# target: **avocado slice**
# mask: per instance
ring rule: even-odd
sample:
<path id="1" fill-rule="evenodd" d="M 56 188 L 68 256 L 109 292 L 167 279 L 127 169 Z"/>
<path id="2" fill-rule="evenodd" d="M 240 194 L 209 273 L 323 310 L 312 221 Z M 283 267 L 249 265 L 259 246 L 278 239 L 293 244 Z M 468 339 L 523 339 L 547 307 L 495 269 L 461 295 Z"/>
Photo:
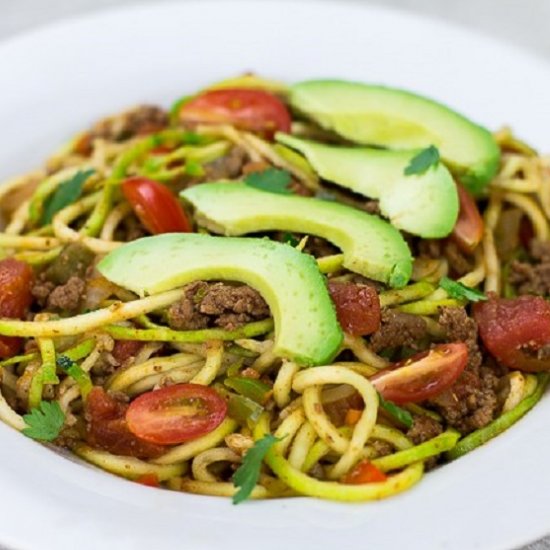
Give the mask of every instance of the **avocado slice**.
<path id="1" fill-rule="evenodd" d="M 276 140 L 302 153 L 321 177 L 369 198 L 378 199 L 381 212 L 395 227 L 425 238 L 443 238 L 450 234 L 457 220 L 459 204 L 455 182 L 446 167 L 440 163 L 419 175 L 404 175 L 404 170 L 418 151 L 399 151 L 383 150 L 361 147 L 348 147 L 325 145 L 297 138 L 287 134 L 277 133 Z"/>
<path id="2" fill-rule="evenodd" d="M 268 304 L 274 319 L 275 329 L 274 353 L 306 365 L 317 365 L 331 361 L 338 352 L 343 336 L 324 278 L 320 272 L 314 259 L 290 246 L 265 239 L 213 237 L 208 235 L 175 233 L 143 238 L 126 244 L 108 254 L 97 266 L 101 274 L 109 280 L 142 296 L 157 293 L 179 287 L 196 280 L 227 280 L 245 283 L 259 291 Z"/>
<path id="3" fill-rule="evenodd" d="M 304 197 L 271 193 L 254 188 L 242 182 L 218 182 L 193 186 L 179 195 L 194 206 L 199 221 L 213 231 L 231 235 L 240 235 L 259 231 L 282 230 L 311 234 L 322 237 L 340 247 L 344 254 L 344 266 L 350 270 L 394 287 L 402 287 L 408 282 L 412 271 L 412 260 L 409 248 L 399 231 L 379 217 L 339 203 Z"/>
<path id="4" fill-rule="evenodd" d="M 499 165 L 500 150 L 490 132 L 442 104 L 414 93 L 395 88 L 336 80 L 316 80 L 298 83 L 290 88 L 290 102 L 293 107 L 325 128 L 330 129 L 349 140 L 362 144 L 384 146 L 393 149 L 417 149 L 435 145 L 439 150 L 444 161 L 467 188 L 475 194 L 479 193 L 496 173 Z"/>

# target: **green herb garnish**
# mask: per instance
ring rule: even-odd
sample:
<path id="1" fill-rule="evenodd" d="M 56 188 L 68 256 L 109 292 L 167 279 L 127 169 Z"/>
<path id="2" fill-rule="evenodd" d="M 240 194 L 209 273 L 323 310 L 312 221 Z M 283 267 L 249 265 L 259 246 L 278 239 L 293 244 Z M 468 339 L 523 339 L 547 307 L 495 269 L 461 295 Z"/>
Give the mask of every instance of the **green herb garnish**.
<path id="1" fill-rule="evenodd" d="M 96 172 L 94 169 L 83 171 L 78 171 L 74 176 L 60 184 L 52 195 L 46 200 L 42 220 L 42 225 L 46 225 L 50 223 L 56 213 L 73 203 L 81 196 L 84 184 L 89 177 Z"/>
<path id="2" fill-rule="evenodd" d="M 25 422 L 27 427 L 22 430 L 22 433 L 30 438 L 42 441 L 52 441 L 57 438 L 65 422 L 65 416 L 58 402 L 54 402 L 42 401 L 38 407 L 34 408 L 27 414 L 22 417 Z"/>
<path id="3" fill-rule="evenodd" d="M 274 168 L 270 168 L 260 172 L 255 172 L 248 175 L 244 178 L 245 184 L 259 190 L 279 194 L 292 194 L 292 191 L 288 187 L 291 181 L 291 175 L 287 171 Z"/>
<path id="4" fill-rule="evenodd" d="M 242 463 L 233 476 L 233 480 L 234 486 L 240 489 L 233 495 L 233 504 L 238 504 L 248 499 L 259 479 L 262 462 L 265 456 L 270 449 L 279 439 L 269 433 L 256 442 L 253 447 L 248 450 L 244 456 Z"/>
<path id="5" fill-rule="evenodd" d="M 410 412 L 400 407 L 394 403 L 390 401 L 386 401 L 380 393 L 378 393 L 379 401 L 380 406 L 391 416 L 396 420 L 408 428 L 411 428 L 413 424 L 413 418 Z"/>
<path id="6" fill-rule="evenodd" d="M 282 238 L 283 243 L 289 244 L 290 246 L 295 247 L 299 244 L 300 241 L 292 234 L 288 232 L 285 232 Z"/>
<path id="7" fill-rule="evenodd" d="M 405 169 L 403 174 L 407 175 L 420 175 L 425 173 L 430 168 L 438 164 L 440 159 L 440 155 L 438 149 L 432 145 L 420 151 L 416 156 L 415 155 Z"/>
<path id="8" fill-rule="evenodd" d="M 447 277 L 442 277 L 439 283 L 439 286 L 446 291 L 449 295 L 451 297 L 458 300 L 468 300 L 472 302 L 487 300 L 488 298 L 485 294 L 478 290 L 467 286 L 460 282 L 451 280 Z"/>
<path id="9" fill-rule="evenodd" d="M 85 399 L 93 386 L 90 375 L 85 371 L 75 362 L 65 355 L 59 355 L 56 361 L 58 367 L 64 370 L 69 376 L 75 380 L 80 389 L 82 395 Z"/>

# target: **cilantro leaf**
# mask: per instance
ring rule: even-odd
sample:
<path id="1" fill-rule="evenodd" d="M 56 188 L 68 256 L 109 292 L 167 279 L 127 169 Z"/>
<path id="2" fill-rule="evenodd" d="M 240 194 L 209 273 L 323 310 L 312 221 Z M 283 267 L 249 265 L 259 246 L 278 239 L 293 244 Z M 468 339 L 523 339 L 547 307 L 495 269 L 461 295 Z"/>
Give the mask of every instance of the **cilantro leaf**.
<path id="1" fill-rule="evenodd" d="M 259 190 L 279 194 L 292 194 L 292 191 L 287 187 L 291 181 L 291 175 L 287 171 L 274 168 L 269 168 L 261 172 L 254 172 L 246 176 L 244 180 L 245 184 Z"/>
<path id="2" fill-rule="evenodd" d="M 483 301 L 489 299 L 486 295 L 477 289 L 471 288 L 457 281 L 452 280 L 447 277 L 442 277 L 438 285 L 445 290 L 449 295 L 451 297 L 460 300 L 468 300 L 473 302 Z"/>
<path id="3" fill-rule="evenodd" d="M 85 371 L 74 361 L 65 355 L 59 355 L 56 360 L 57 366 L 65 371 L 69 376 L 75 380 L 80 389 L 82 396 L 86 398 L 93 386 L 90 375 Z"/>
<path id="4" fill-rule="evenodd" d="M 415 156 L 411 160 L 407 167 L 405 168 L 404 173 L 406 175 L 420 175 L 425 173 L 430 168 L 438 164 L 440 160 L 439 150 L 435 146 L 431 145 L 421 151 Z"/>
<path id="5" fill-rule="evenodd" d="M 52 441 L 57 438 L 64 424 L 65 416 L 58 402 L 54 402 L 42 401 L 38 407 L 34 408 L 27 414 L 23 416 L 25 422 L 27 427 L 22 430 L 22 433 L 30 438 L 42 441 Z"/>
<path id="6" fill-rule="evenodd" d="M 233 480 L 234 486 L 240 489 L 233 495 L 233 504 L 238 504 L 248 499 L 258 480 L 260 475 L 260 470 L 264 457 L 270 449 L 279 439 L 269 433 L 261 439 L 257 441 L 254 446 L 247 451 L 243 458 L 242 463 L 233 476 Z"/>
<path id="7" fill-rule="evenodd" d="M 86 181 L 96 170 L 91 169 L 84 171 L 78 171 L 74 176 L 60 184 L 52 195 L 46 200 L 42 220 L 43 225 L 49 224 L 56 213 L 77 200 L 80 196 L 82 192 L 83 186 Z"/>
<path id="8" fill-rule="evenodd" d="M 402 424 L 406 426 L 407 428 L 411 428 L 413 424 L 413 418 L 410 412 L 400 407 L 394 403 L 390 401 L 386 401 L 380 393 L 378 393 L 379 401 L 380 406 L 391 416 Z"/>
<path id="9" fill-rule="evenodd" d="M 293 247 L 296 247 L 299 243 L 300 242 L 293 234 L 289 232 L 285 232 L 282 238 L 282 241 L 287 244 L 288 244 Z"/>

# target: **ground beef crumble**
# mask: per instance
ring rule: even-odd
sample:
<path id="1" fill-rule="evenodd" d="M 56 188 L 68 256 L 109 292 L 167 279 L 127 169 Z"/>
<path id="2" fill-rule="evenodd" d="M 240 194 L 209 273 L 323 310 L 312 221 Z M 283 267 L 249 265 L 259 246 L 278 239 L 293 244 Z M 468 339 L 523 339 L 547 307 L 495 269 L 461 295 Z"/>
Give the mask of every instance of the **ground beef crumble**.
<path id="1" fill-rule="evenodd" d="M 448 425 L 453 427 L 465 434 L 485 426 L 494 419 L 498 411 L 497 391 L 501 373 L 499 367 L 489 362 L 482 366 L 483 358 L 477 342 L 477 326 L 474 320 L 468 316 L 464 308 L 443 308 L 439 320 L 446 332 L 446 340 L 450 342 L 464 342 L 468 347 L 469 355 L 467 367 L 451 387 L 429 401 L 430 405 L 434 407 L 443 417 Z"/>
<path id="2" fill-rule="evenodd" d="M 95 124 L 91 131 L 92 138 L 104 138 L 116 141 L 121 141 L 133 137 L 159 131 L 168 126 L 168 116 L 167 112 L 159 107 L 151 105 L 141 105 L 120 115 L 106 118 Z"/>
<path id="3" fill-rule="evenodd" d="M 266 303 L 258 292 L 245 285 L 236 286 L 223 283 L 209 283 L 202 281 L 198 281 L 186 286 L 184 297 L 178 302 L 170 307 L 168 311 L 168 322 L 171 328 L 178 330 L 195 330 L 215 326 L 231 330 L 255 320 L 263 319 L 269 316 L 269 309 Z"/>
<path id="4" fill-rule="evenodd" d="M 516 287 L 518 294 L 522 295 L 527 294 L 532 294 L 545 296 L 550 294 L 550 242 L 544 242 L 533 240 L 530 244 L 530 261 L 512 261 L 510 265 L 509 282 Z"/>
<path id="5" fill-rule="evenodd" d="M 378 352 L 385 349 L 391 349 L 403 346 L 413 349 L 421 349 L 424 341 L 427 335 L 427 329 L 425 321 L 418 316 L 388 309 L 383 309 L 381 316 L 381 325 L 378 331 L 371 335 L 370 340 L 370 345 L 374 352 Z"/>
<path id="6" fill-rule="evenodd" d="M 414 417 L 413 424 L 406 434 L 409 439 L 416 445 L 423 443 L 439 435 L 443 432 L 443 427 L 437 420 L 425 415 L 415 415 Z"/>

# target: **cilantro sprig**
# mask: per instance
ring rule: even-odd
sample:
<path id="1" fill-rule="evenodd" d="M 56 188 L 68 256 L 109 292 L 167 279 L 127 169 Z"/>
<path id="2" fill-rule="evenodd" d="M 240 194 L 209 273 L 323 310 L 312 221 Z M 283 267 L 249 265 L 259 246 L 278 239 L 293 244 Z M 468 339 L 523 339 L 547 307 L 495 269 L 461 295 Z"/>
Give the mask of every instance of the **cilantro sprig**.
<path id="1" fill-rule="evenodd" d="M 256 442 L 244 455 L 242 463 L 233 476 L 233 480 L 234 486 L 240 489 L 233 495 L 233 504 L 238 504 L 248 499 L 258 481 L 263 460 L 267 453 L 271 448 L 279 439 L 269 433 Z"/>
<path id="2" fill-rule="evenodd" d="M 440 160 L 439 150 L 435 146 L 431 145 L 421 151 L 415 156 L 411 160 L 407 167 L 403 170 L 405 175 L 422 175 L 433 166 L 436 166 Z"/>
<path id="3" fill-rule="evenodd" d="M 85 371 L 74 361 L 65 355 L 58 355 L 56 362 L 57 366 L 65 371 L 70 377 L 74 379 L 78 386 L 83 397 L 86 398 L 93 386 L 90 375 Z"/>
<path id="4" fill-rule="evenodd" d="M 38 407 L 34 408 L 27 414 L 23 416 L 26 426 L 22 431 L 23 434 L 33 439 L 41 441 L 52 441 L 57 438 L 65 422 L 65 415 L 58 402 L 54 402 L 42 401 Z"/>
<path id="5" fill-rule="evenodd" d="M 279 194 L 292 194 L 292 191 L 288 187 L 291 181 L 291 175 L 287 171 L 274 168 L 269 168 L 261 172 L 254 172 L 248 175 L 244 179 L 244 183 L 249 186 L 262 191 Z"/>
<path id="6" fill-rule="evenodd" d="M 79 171 L 69 179 L 61 183 L 53 194 L 46 200 L 43 215 L 41 220 L 43 225 L 49 224 L 56 213 L 76 201 L 82 193 L 83 187 L 88 178 L 96 171 L 91 169 L 89 170 Z"/>
<path id="7" fill-rule="evenodd" d="M 452 280 L 447 277 L 442 277 L 438 285 L 447 292 L 451 298 L 459 300 L 467 300 L 473 302 L 483 301 L 489 299 L 486 295 L 477 289 L 471 288 L 457 281 Z"/>
<path id="8" fill-rule="evenodd" d="M 380 393 L 378 393 L 380 407 L 384 409 L 389 415 L 402 424 L 408 428 L 411 428 L 413 424 L 413 418 L 410 412 L 400 407 L 394 403 L 390 401 L 386 401 Z"/>

